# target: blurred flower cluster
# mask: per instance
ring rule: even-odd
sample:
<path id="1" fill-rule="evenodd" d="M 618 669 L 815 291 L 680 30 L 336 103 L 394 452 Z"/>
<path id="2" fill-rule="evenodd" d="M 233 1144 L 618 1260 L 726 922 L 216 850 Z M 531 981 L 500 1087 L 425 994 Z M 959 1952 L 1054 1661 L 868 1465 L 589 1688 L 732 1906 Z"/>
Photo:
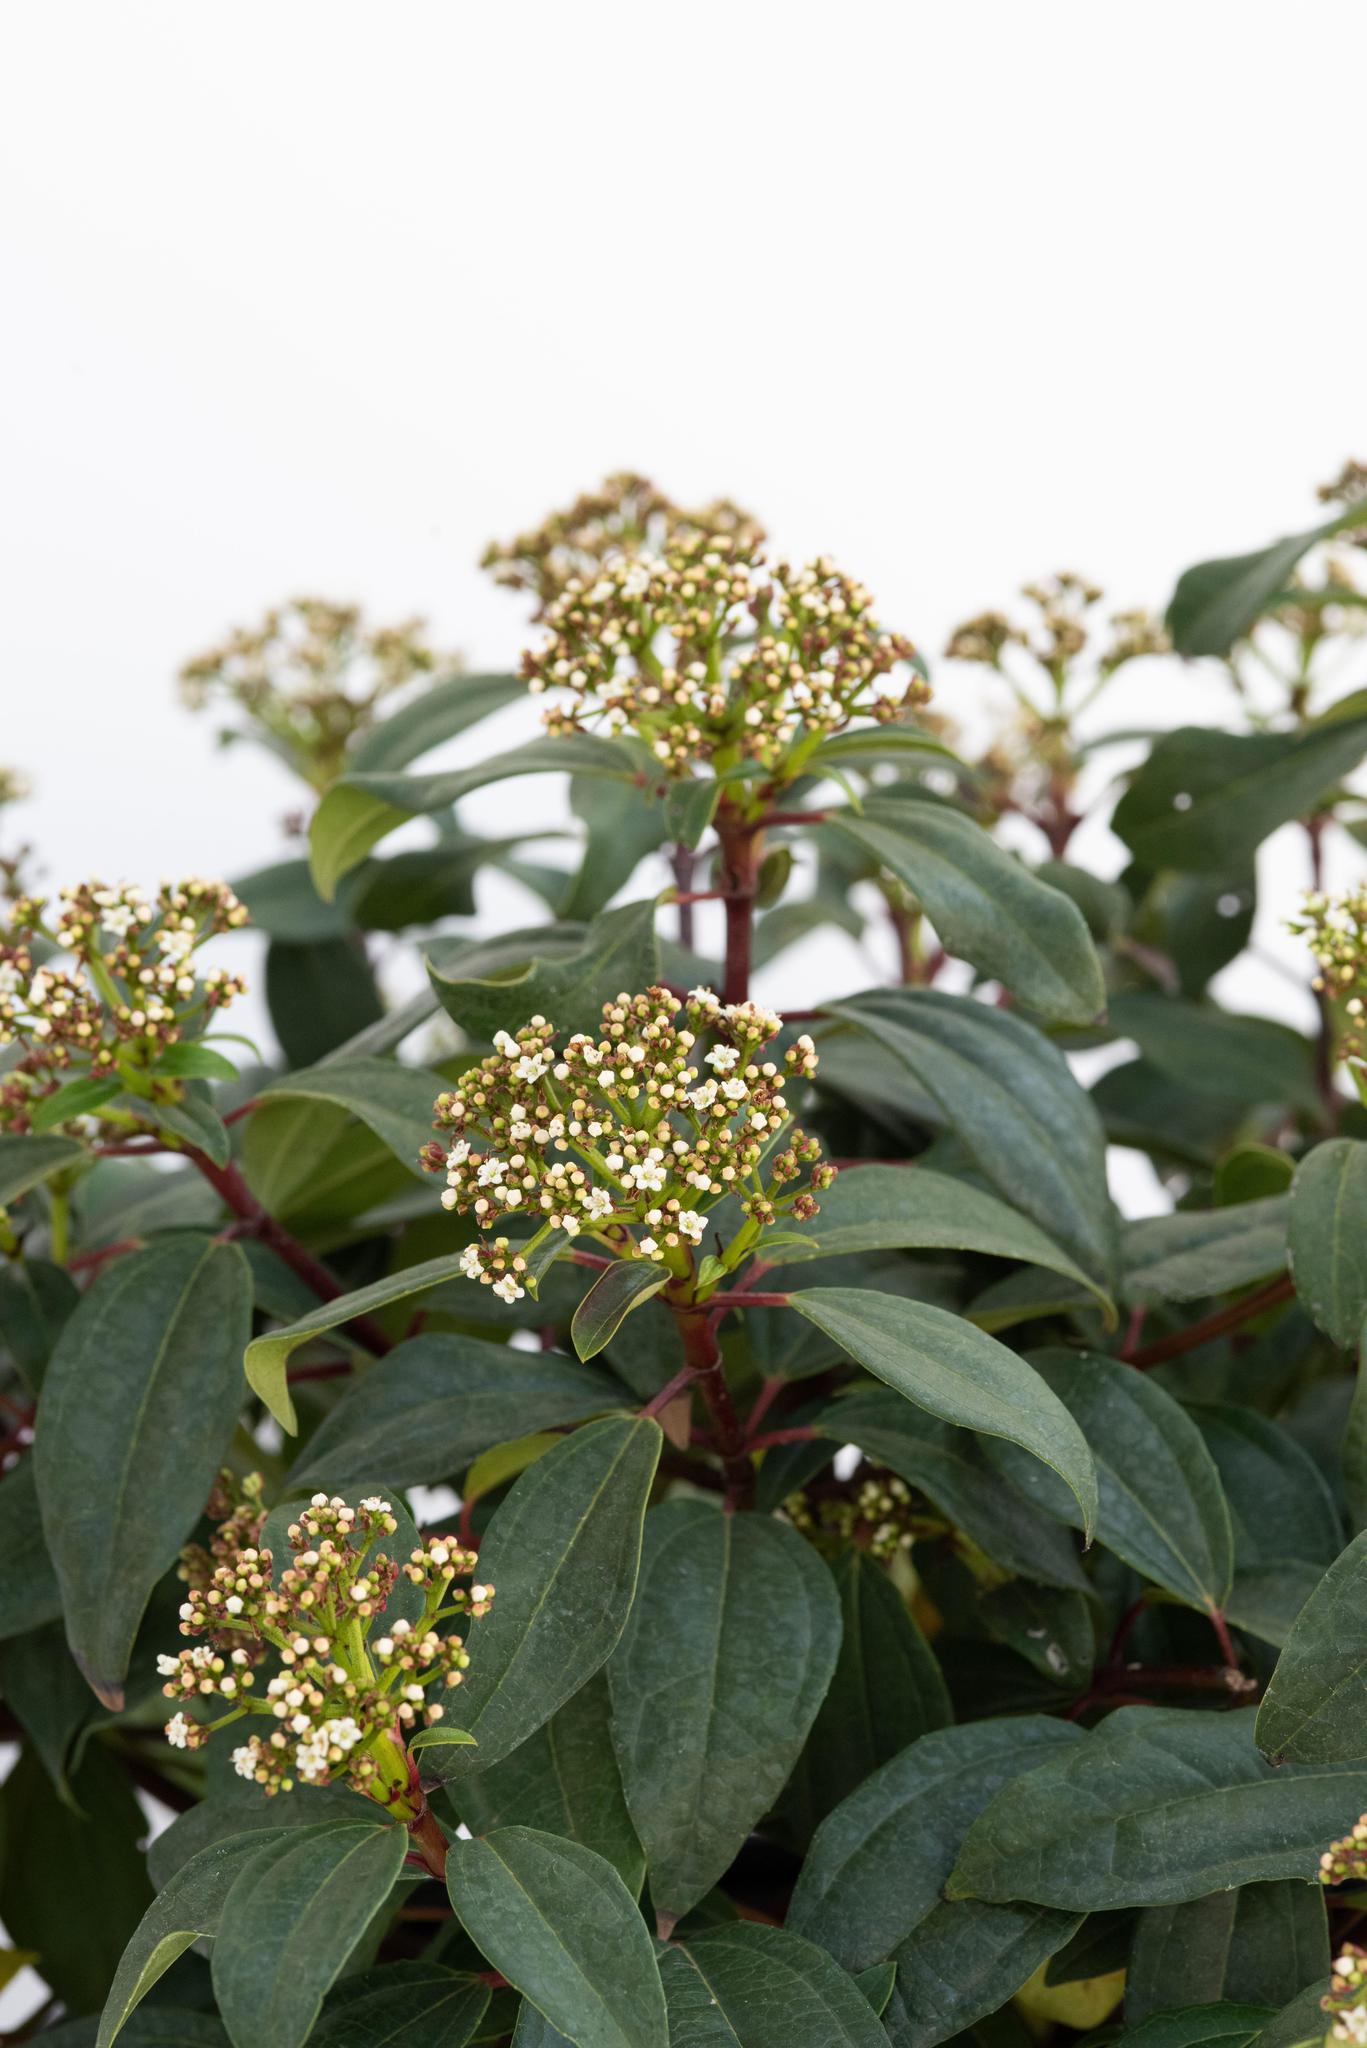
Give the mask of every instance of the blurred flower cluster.
<path id="1" fill-rule="evenodd" d="M 1289 921 L 1289 930 L 1305 937 L 1319 970 L 1311 982 L 1313 990 L 1339 1009 L 1345 1024 L 1338 1045 L 1342 1058 L 1362 1058 L 1364 1045 L 1364 1017 L 1367 1013 L 1367 882 L 1338 897 L 1318 891 L 1306 895 L 1300 916 Z"/>
<path id="2" fill-rule="evenodd" d="M 424 1165 L 445 1175 L 444 1207 L 471 1215 L 485 1237 L 466 1248 L 465 1271 L 510 1302 L 522 1297 L 530 1247 L 497 1234 L 500 1225 L 526 1217 L 543 1237 L 552 1231 L 591 1238 L 615 1255 L 658 1261 L 679 1279 L 691 1275 L 710 1207 L 734 1193 L 753 1237 L 782 1213 L 803 1221 L 818 1212 L 815 1195 L 835 1177 L 816 1140 L 791 1126 L 784 1081 L 813 1074 L 818 1059 L 809 1037 L 799 1037 L 779 1060 L 763 1058 L 764 1047 L 782 1030 L 782 1019 L 751 1002 L 723 1007 L 711 989 L 692 990 L 683 1009 L 670 991 L 658 987 L 605 1004 L 601 1036 L 574 1034 L 557 1050 L 555 1027 L 542 1017 L 495 1039 L 496 1051 L 435 1102 L 435 1121 L 450 1139 L 425 1148 Z"/>

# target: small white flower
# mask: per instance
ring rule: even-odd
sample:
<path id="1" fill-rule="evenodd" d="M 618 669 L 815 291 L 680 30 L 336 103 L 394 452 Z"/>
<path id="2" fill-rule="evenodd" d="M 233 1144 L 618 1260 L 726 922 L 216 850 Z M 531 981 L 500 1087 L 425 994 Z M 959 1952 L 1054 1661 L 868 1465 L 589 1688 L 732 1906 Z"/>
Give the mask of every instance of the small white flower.
<path id="1" fill-rule="evenodd" d="M 694 1210 L 681 1210 L 675 1220 L 675 1226 L 680 1235 L 695 1243 L 701 1242 L 705 1228 L 705 1221 L 702 1215 Z"/>
<path id="2" fill-rule="evenodd" d="M 519 1056 L 521 1049 L 516 1040 L 505 1030 L 499 1030 L 494 1036 L 493 1042 L 497 1051 L 509 1059 Z"/>
<path id="3" fill-rule="evenodd" d="M 659 1258 L 660 1248 L 654 1237 L 646 1236 L 637 1241 L 636 1249 L 639 1256 L 652 1260 Z"/>
<path id="4" fill-rule="evenodd" d="M 165 1654 L 158 1654 L 156 1661 L 156 1668 L 159 1675 L 166 1676 L 174 1676 L 180 1671 L 180 1660 L 178 1656 Z"/>
<path id="5" fill-rule="evenodd" d="M 257 1767 L 258 1753 L 255 1738 L 250 1742 L 238 1747 L 231 1752 L 231 1759 L 236 1774 L 245 1779 L 253 1778 Z"/>
<path id="6" fill-rule="evenodd" d="M 510 1305 L 524 1297 L 525 1289 L 519 1285 L 513 1274 L 509 1273 L 493 1283 L 493 1292 Z"/>
<path id="7" fill-rule="evenodd" d="M 189 1745 L 191 1724 L 183 1712 L 177 1712 L 166 1725 L 165 1730 L 166 1740 L 174 1747 L 186 1749 Z"/>
<path id="8" fill-rule="evenodd" d="M 709 1051 L 705 1057 L 706 1063 L 721 1073 L 727 1073 L 738 1064 L 740 1055 L 737 1048 L 729 1046 L 716 1046 Z"/>

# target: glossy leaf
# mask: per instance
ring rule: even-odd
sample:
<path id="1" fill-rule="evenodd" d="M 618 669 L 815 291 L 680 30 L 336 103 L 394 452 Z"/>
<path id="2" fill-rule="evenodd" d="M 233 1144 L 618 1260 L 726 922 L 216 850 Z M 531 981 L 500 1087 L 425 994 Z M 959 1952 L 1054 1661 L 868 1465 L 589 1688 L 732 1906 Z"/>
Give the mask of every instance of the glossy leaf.
<path id="1" fill-rule="evenodd" d="M 900 880 L 921 902 L 946 948 L 1010 989 L 1019 1000 L 1055 1022 L 1089 1023 L 1104 1006 L 1105 994 L 1098 958 L 1081 914 L 1067 896 L 1041 882 L 965 814 L 939 802 L 880 799 L 868 799 L 858 812 L 834 813 L 826 829 L 846 837 Z"/>
<path id="2" fill-rule="evenodd" d="M 222 1906 L 211 1962 L 217 2004 L 236 2048 L 299 2048 L 309 2037 L 324 1998 L 397 1878 L 408 1844 L 407 1830 L 397 1825 L 332 1821 L 293 1831 L 259 1849 L 240 1870 Z"/>
<path id="3" fill-rule="evenodd" d="M 741 1923 L 704 1930 L 667 1947 L 660 1958 L 660 1973 L 668 2006 L 670 2048 L 886 2048 L 887 2037 L 863 1991 L 819 1948 L 788 1929 Z"/>
<path id="4" fill-rule="evenodd" d="M 631 1398 L 603 1367 L 586 1365 L 556 1352 L 534 1353 L 464 1335 L 434 1332 L 404 1341 L 361 1378 L 349 1383 L 309 1441 L 290 1479 L 301 1490 L 318 1483 L 334 1489 L 382 1475 L 399 1488 L 449 1479 L 464 1471 L 479 1454 L 518 1435 L 531 1415 L 543 1428 L 552 1429 L 628 1403 Z"/>
<path id="5" fill-rule="evenodd" d="M 863 1290 L 823 1288 L 792 1293 L 789 1305 L 828 1336 L 837 1348 L 914 1403 L 945 1421 L 1014 1442 L 1057 1472 L 1078 1503 L 1081 1525 L 1089 1532 L 1096 1512 L 1096 1476 L 1085 1436 L 1048 1384 L 1019 1356 L 957 1316 L 930 1305 Z"/>
<path id="6" fill-rule="evenodd" d="M 1340 1348 L 1355 1348 L 1367 1313 L 1367 1143 L 1341 1137 L 1314 1147 L 1297 1166 L 1290 1204 L 1289 1261 L 1298 1296 L 1313 1320 Z"/>
<path id="7" fill-rule="evenodd" d="M 619 1642 L 636 1589 L 644 1515 L 662 1442 L 659 1426 L 651 1419 L 611 1418 L 588 1424 L 537 1461 L 517 1480 L 490 1523 L 480 1547 L 480 1570 L 496 1588 L 494 1606 L 472 1635 L 472 1666 L 460 1693 L 460 1718 L 479 1746 L 431 1755 L 432 1772 L 447 1782 L 483 1770 L 508 1756 L 549 1719 L 600 1668 Z"/>
<path id="8" fill-rule="evenodd" d="M 447 1885 L 455 1911 L 485 1957 L 577 2048 L 670 2048 L 670 2030 L 651 1938 L 630 1893 L 613 1867 L 586 1848 L 531 1828 L 503 1828 L 482 1839 L 453 1842 L 447 1868 Z"/>
<path id="9" fill-rule="evenodd" d="M 646 1855 L 652 1902 L 673 1923 L 724 1874 L 750 1831 L 778 1796 L 802 1748 L 832 1676 L 840 1640 L 840 1606 L 828 1569 L 813 1549 L 790 1527 L 756 1514 L 725 1515 L 698 1500 L 678 1500 L 657 1508 L 648 1517 L 639 1591 L 622 1644 L 609 1667 L 615 1744 L 629 1811 Z"/>
<path id="10" fill-rule="evenodd" d="M 950 1898 L 1023 1899 L 1075 1911 L 1181 1903 L 1230 1886 L 1278 1878 L 1313 1881 L 1324 1844 L 1367 1804 L 1367 1770 L 1286 1763 L 1276 1770 L 1259 1755 L 1253 1739 L 1253 1715 L 1144 1706 L 1119 1708 L 1065 1754 L 1004 1790 L 969 1831 L 947 1888 Z"/>
<path id="11" fill-rule="evenodd" d="M 44 1532 L 58 1580 L 72 1652 L 93 1688 L 108 1705 L 119 1706 L 132 1643 L 153 1585 L 176 1557 L 204 1506 L 232 1434 L 241 1398 L 240 1360 L 250 1325 L 252 1279 L 239 1248 L 185 1236 L 122 1259 L 98 1279 L 64 1330 L 43 1382 L 34 1459 Z"/>
<path id="12" fill-rule="evenodd" d="M 828 1006 L 828 1015 L 844 1020 L 896 1056 L 919 1088 L 931 1097 L 982 1173 L 1008 1202 L 1024 1210 L 1097 1281 L 1108 1286 L 1114 1260 L 1114 1215 L 1107 1190 L 1103 1133 L 1094 1105 L 1079 1086 L 1058 1049 L 1022 1018 L 970 999 L 920 989 L 870 992 Z"/>

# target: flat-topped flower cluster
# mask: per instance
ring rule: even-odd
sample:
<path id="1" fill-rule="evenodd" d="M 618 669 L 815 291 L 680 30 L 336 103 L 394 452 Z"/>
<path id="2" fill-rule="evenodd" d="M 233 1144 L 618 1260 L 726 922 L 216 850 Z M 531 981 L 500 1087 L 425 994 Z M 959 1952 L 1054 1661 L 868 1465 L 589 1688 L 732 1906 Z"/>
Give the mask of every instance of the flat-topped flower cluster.
<path id="1" fill-rule="evenodd" d="M 894 721 L 929 699 L 911 641 L 883 629 L 873 615 L 870 593 L 822 557 L 806 567 L 768 566 L 749 534 L 696 533 L 672 538 L 661 550 L 625 547 L 609 554 L 588 573 L 571 576 L 545 611 L 549 637 L 541 650 L 524 656 L 523 671 L 533 693 L 554 692 L 557 700 L 543 715 L 552 734 L 591 730 L 641 737 L 667 776 L 687 775 L 701 761 L 723 770 L 747 761 L 791 779 L 819 742 L 859 718 Z"/>
<path id="2" fill-rule="evenodd" d="M 119 1074 L 130 1080 L 155 1065 L 168 1048 L 201 1029 L 208 1014 L 227 1007 L 246 988 L 242 978 L 218 967 L 199 977 L 193 956 L 213 937 L 246 924 L 248 911 L 225 883 L 194 878 L 162 885 L 154 897 L 126 883 L 110 887 L 97 880 L 65 888 L 52 904 L 33 896 L 18 897 L 0 937 L 0 1046 L 17 1045 L 20 1055 L 0 1081 L 0 1130 L 26 1131 L 39 1104 L 67 1081 L 87 1076 L 96 1081 Z"/>
<path id="3" fill-rule="evenodd" d="M 1364 1019 L 1367 1015 L 1367 883 L 1336 898 L 1319 891 L 1306 896 L 1300 917 L 1291 921 L 1289 929 L 1305 937 L 1319 969 L 1311 984 L 1316 992 L 1341 1005 L 1345 1023 L 1339 1049 L 1344 1057 L 1361 1057 L 1364 1045 Z"/>
<path id="4" fill-rule="evenodd" d="M 399 1529 L 389 1501 L 374 1496 L 351 1508 L 342 1498 L 316 1494 L 287 1531 L 293 1562 L 276 1576 L 272 1554 L 260 1541 L 265 1518 L 259 1477 L 251 1478 L 206 1550 L 191 1547 L 183 1554 L 182 1573 L 190 1588 L 181 1609 L 181 1634 L 206 1638 L 194 1647 L 158 1659 L 165 1697 L 184 1703 L 165 1726 L 172 1746 L 198 1749 L 214 1730 L 252 1714 L 269 1720 L 269 1732 L 252 1735 L 232 1752 L 235 1770 L 270 1793 L 340 1781 L 388 1805 L 406 1794 L 410 1775 L 401 1762 L 404 1735 L 418 1723 L 435 1724 L 446 1710 L 437 1694 L 460 1684 L 470 1661 L 460 1635 L 440 1632 L 439 1623 L 482 1617 L 494 1595 L 490 1585 L 454 1586 L 476 1569 L 477 1557 L 449 1536 L 430 1536 L 401 1563 L 377 1547 Z M 402 1578 L 426 1595 L 418 1619 L 395 1618 L 381 1634 L 373 1627 Z M 210 1697 L 226 1702 L 229 1712 L 207 1724 L 184 1709 Z M 267 1664 L 275 1670 L 258 1685 Z"/>
<path id="5" fill-rule="evenodd" d="M 631 471 L 610 475 L 597 490 L 583 494 L 565 511 L 551 514 L 541 525 L 505 543 L 491 543 L 480 562 L 500 585 L 536 593 L 539 619 L 573 579 L 592 579 L 598 565 L 615 556 L 647 551 L 658 555 L 679 544 L 699 539 L 732 541 L 752 550 L 764 542 L 764 529 L 753 516 L 726 498 L 692 510 L 675 503 L 649 479 Z"/>
<path id="6" fill-rule="evenodd" d="M 605 1004 L 601 1035 L 573 1034 L 557 1049 L 555 1026 L 539 1015 L 515 1034 L 499 1032 L 495 1051 L 435 1102 L 435 1122 L 451 1139 L 425 1148 L 423 1164 L 446 1177 L 443 1206 L 472 1216 L 485 1238 L 467 1247 L 463 1269 L 511 1303 L 521 1297 L 530 1243 L 512 1244 L 499 1227 L 527 1217 L 534 1232 L 585 1235 L 619 1256 L 658 1260 L 679 1276 L 691 1273 L 710 1207 L 734 1193 L 754 1235 L 782 1212 L 802 1221 L 818 1213 L 815 1195 L 835 1177 L 816 1140 L 792 1126 L 784 1082 L 814 1074 L 818 1058 L 809 1036 L 800 1036 L 778 1060 L 762 1057 L 783 1019 L 752 1002 L 723 1006 L 711 989 L 694 989 L 682 1007 L 670 990 L 654 987 Z"/>

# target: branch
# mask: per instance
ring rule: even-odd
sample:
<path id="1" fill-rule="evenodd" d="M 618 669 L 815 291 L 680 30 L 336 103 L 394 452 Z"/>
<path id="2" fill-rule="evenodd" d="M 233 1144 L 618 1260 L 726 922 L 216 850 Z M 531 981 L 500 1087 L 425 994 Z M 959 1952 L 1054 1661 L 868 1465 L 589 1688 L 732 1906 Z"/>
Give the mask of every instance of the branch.
<path id="1" fill-rule="evenodd" d="M 1122 1359 L 1138 1369 L 1145 1370 L 1191 1351 L 1232 1331 L 1294 1295 L 1294 1284 L 1289 1273 L 1285 1273 L 1243 1299 L 1141 1349 L 1121 1353 Z"/>

